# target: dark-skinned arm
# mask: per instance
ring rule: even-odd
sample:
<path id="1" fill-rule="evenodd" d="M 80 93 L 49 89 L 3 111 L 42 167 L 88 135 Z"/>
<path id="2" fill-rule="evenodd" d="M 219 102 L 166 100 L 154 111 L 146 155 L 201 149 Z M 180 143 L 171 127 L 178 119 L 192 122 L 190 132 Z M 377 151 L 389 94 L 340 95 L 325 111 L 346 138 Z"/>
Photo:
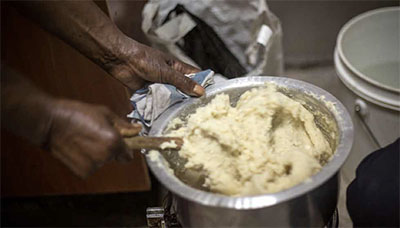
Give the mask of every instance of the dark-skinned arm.
<path id="1" fill-rule="evenodd" d="M 24 14 L 31 18 L 41 25 L 42 27 L 56 35 L 93 61 L 110 74 L 132 90 L 136 90 L 142 87 L 146 81 L 165 83 L 174 85 L 185 93 L 195 96 L 200 96 L 204 94 L 204 89 L 194 81 L 184 76 L 184 74 L 193 73 L 200 70 L 182 62 L 171 56 L 137 42 L 123 34 L 101 10 L 93 1 L 31 1 L 29 2 L 15 2 L 14 6 L 19 9 Z"/>
<path id="2" fill-rule="evenodd" d="M 120 132 L 124 132 L 124 135 L 134 136 L 140 132 L 140 125 L 128 123 L 118 117 L 106 107 L 75 101 L 53 97 L 45 93 L 36 87 L 30 82 L 18 74 L 2 67 L 1 72 L 1 121 L 2 127 L 20 136 L 50 152 L 76 174 L 81 177 L 86 177 L 106 162 L 115 158 L 126 160 L 132 157 L 132 151 L 128 149 L 122 138 Z"/>

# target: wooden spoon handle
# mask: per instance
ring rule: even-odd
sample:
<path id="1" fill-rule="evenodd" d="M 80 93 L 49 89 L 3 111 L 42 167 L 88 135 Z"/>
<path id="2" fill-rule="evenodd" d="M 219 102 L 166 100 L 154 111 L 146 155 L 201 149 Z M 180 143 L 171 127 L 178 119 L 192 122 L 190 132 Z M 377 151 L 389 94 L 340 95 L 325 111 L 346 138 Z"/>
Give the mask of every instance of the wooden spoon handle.
<path id="1" fill-rule="evenodd" d="M 183 140 L 182 138 L 174 137 L 151 137 L 138 136 L 134 137 L 128 137 L 124 138 L 125 143 L 127 144 L 129 148 L 133 150 L 142 149 L 156 149 L 160 150 L 161 148 L 160 147 L 162 143 L 166 142 L 170 142 L 174 141 L 177 146 L 175 149 L 180 149 L 183 144 Z"/>

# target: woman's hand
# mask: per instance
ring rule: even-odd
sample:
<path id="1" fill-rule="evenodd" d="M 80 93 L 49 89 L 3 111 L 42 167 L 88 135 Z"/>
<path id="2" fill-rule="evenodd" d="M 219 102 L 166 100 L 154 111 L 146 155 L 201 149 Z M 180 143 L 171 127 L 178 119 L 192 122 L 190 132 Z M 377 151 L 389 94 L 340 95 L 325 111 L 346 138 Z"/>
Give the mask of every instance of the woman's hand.
<path id="1" fill-rule="evenodd" d="M 53 155 L 60 160 L 77 175 L 83 178 L 87 177 L 95 170 L 100 167 L 105 163 L 113 159 L 124 160 L 128 160 L 133 158 L 133 152 L 128 148 L 124 142 L 121 133 L 125 136 L 135 136 L 141 131 L 141 125 L 128 123 L 117 116 L 107 108 L 103 106 L 98 106 L 70 100 L 57 100 L 53 106 L 51 113 L 51 123 L 46 147 L 50 150 Z"/>
<path id="2" fill-rule="evenodd" d="M 110 74 L 134 90 L 142 88 L 146 81 L 164 83 L 173 85 L 188 95 L 197 96 L 202 96 L 205 89 L 183 74 L 187 74 L 199 72 L 199 69 L 184 63 L 169 55 L 157 50 L 137 42 L 127 37 L 126 36 L 119 45 L 120 52 L 117 56 L 119 60 L 112 68 L 111 66 Z"/>
<path id="3" fill-rule="evenodd" d="M 1 66 L 1 116 L 2 126 L 10 131 L 51 152 L 54 156 L 60 160 L 76 174 L 81 177 L 86 177 L 106 162 L 113 159 L 122 160 L 132 158 L 132 151 L 128 149 L 123 139 L 123 136 L 130 137 L 137 135 L 141 129 L 141 125 L 129 123 L 119 117 L 107 108 L 103 106 L 93 105 L 77 101 L 55 98 L 45 93 L 37 88 L 18 74 Z"/>
<path id="4" fill-rule="evenodd" d="M 200 71 L 192 66 L 191 66 L 180 61 L 173 57 L 145 45 L 139 43 L 131 39 L 121 32 L 116 26 L 100 9 L 93 1 L 24 1 L 13 3 L 24 14 L 38 22 L 42 27 L 55 34 L 101 67 L 132 90 L 136 90 L 142 88 L 146 81 L 151 82 L 167 83 L 175 86 L 182 91 L 189 95 L 200 96 L 204 94 L 204 88 L 183 75 Z"/>

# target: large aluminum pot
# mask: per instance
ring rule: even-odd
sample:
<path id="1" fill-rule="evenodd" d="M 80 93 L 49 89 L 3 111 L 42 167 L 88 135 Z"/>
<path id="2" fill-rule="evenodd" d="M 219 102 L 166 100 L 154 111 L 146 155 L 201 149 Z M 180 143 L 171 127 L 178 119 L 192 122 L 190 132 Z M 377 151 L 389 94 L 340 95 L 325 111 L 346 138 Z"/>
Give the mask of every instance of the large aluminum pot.
<path id="1" fill-rule="evenodd" d="M 336 151 L 331 160 L 325 165 L 321 171 L 306 181 L 291 188 L 277 193 L 242 197 L 230 197 L 205 191 L 201 186 L 202 182 L 195 173 L 186 171 L 182 165 L 186 162 L 175 152 L 164 152 L 157 157 L 146 155 L 147 162 L 157 179 L 173 194 L 174 206 L 178 219 L 182 226 L 187 227 L 193 226 L 200 227 L 216 227 L 227 226 L 231 227 L 258 226 L 284 226 L 323 227 L 331 217 L 337 205 L 338 191 L 338 171 L 348 156 L 352 146 L 353 138 L 353 124 L 346 109 L 335 97 L 323 90 L 310 84 L 297 80 L 281 77 L 263 77 L 258 76 L 235 79 L 217 83 L 207 88 L 207 96 L 200 98 L 193 98 L 172 107 L 160 116 L 154 124 L 150 132 L 153 136 L 162 135 L 170 121 L 177 117 L 183 118 L 189 114 L 195 112 L 196 108 L 208 103 L 215 95 L 222 92 L 229 95 L 234 106 L 242 93 L 254 87 L 265 86 L 265 82 L 273 82 L 286 88 L 279 91 L 300 102 L 314 114 L 317 125 L 325 135 L 330 144 Z M 170 170 L 167 166 L 172 168 L 175 175 L 171 174 Z"/>

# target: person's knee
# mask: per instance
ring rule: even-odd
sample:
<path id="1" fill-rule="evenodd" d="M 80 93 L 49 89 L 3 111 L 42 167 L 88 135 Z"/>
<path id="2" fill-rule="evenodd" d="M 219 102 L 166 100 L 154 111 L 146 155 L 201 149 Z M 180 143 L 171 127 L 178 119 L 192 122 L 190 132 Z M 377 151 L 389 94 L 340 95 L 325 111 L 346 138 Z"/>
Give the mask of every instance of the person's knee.
<path id="1" fill-rule="evenodd" d="M 355 179 L 350 185 L 347 190 L 347 208 L 355 226 L 399 226 L 399 144 L 400 140 L 396 140 L 394 143 L 371 154 L 362 161 L 357 169 L 357 175 Z"/>

